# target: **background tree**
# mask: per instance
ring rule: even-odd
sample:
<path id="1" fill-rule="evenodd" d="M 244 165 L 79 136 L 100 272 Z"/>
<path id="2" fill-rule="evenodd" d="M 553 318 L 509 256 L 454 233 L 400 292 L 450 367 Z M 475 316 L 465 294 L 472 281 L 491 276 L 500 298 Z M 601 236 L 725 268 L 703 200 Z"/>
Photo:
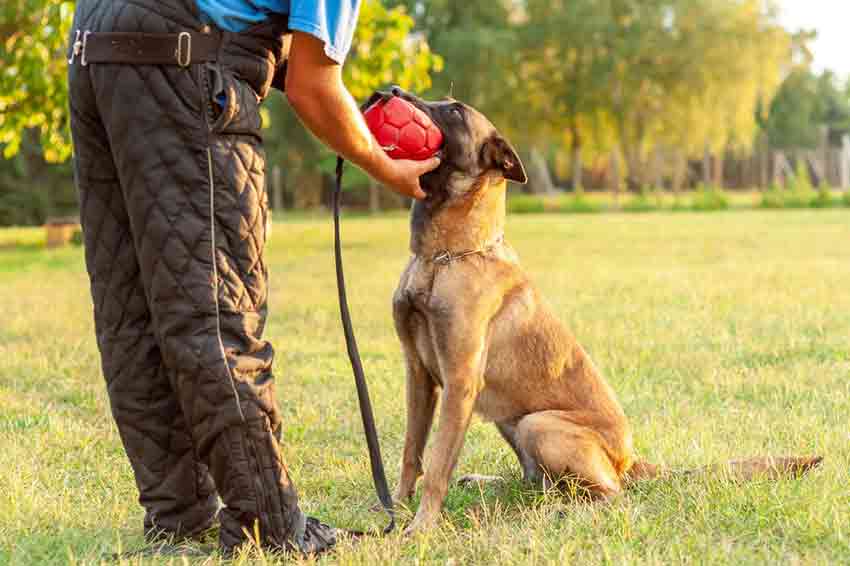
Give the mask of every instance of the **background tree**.
<path id="1" fill-rule="evenodd" d="M 47 214 L 65 211 L 69 193 L 73 195 L 68 165 L 49 167 L 45 164 L 67 161 L 71 154 L 66 80 L 67 52 L 74 3 L 55 0 L 9 0 L 0 6 L 0 145 L 7 160 L 0 163 L 0 222 L 13 222 L 41 222 Z M 351 54 L 344 68 L 346 83 L 356 98 L 363 99 L 376 88 L 395 83 L 414 90 L 427 89 L 430 85 L 430 73 L 440 71 L 442 59 L 430 51 L 424 37 L 411 34 L 414 22 L 403 7 L 389 9 L 377 0 L 366 0 L 363 4 Z M 300 179 L 308 186 L 320 191 L 325 163 L 332 159 L 302 127 L 280 96 L 271 96 L 264 114 L 269 164 L 280 163 L 292 183 Z M 365 182 L 365 176 L 359 176 L 352 170 L 349 179 Z M 15 217 L 23 202 L 32 205 Z"/>
<path id="2" fill-rule="evenodd" d="M 67 71 L 66 53 L 74 2 L 54 0 L 6 0 L 0 7 L 0 142 L 3 146 L 3 155 L 7 158 L 18 153 L 27 130 L 37 131 L 46 159 L 51 162 L 59 162 L 68 158 L 70 154 L 65 78 Z"/>
<path id="3" fill-rule="evenodd" d="M 376 90 L 395 84 L 419 92 L 427 90 L 431 85 L 431 76 L 442 69 L 443 59 L 432 52 L 423 35 L 413 33 L 414 21 L 403 6 L 388 8 L 377 0 L 366 0 L 362 5 L 350 56 L 344 67 L 344 81 L 356 100 L 364 100 Z M 335 165 L 335 155 L 306 131 L 283 98 L 275 96 L 267 103 L 270 118 L 265 136 L 269 162 L 281 166 L 289 203 L 299 208 L 317 206 L 323 202 L 323 189 Z M 346 186 L 370 186 L 374 194 L 375 189 L 370 179 L 356 168 L 350 168 L 345 177 Z"/>
<path id="4" fill-rule="evenodd" d="M 593 0 L 563 1 L 528 0 L 520 34 L 521 64 L 518 70 L 523 84 L 527 130 L 525 137 L 559 140 L 571 150 L 572 187 L 581 191 L 582 181 L 582 150 L 586 141 L 598 147 L 607 145 L 601 132 L 605 127 L 605 116 L 608 111 L 608 91 L 614 71 L 613 59 L 607 55 L 610 48 L 603 39 L 609 32 L 609 15 Z"/>
<path id="5" fill-rule="evenodd" d="M 703 181 L 722 185 L 725 156 L 748 156 L 754 142 L 767 132 L 775 148 L 812 147 L 820 142 L 825 126 L 834 145 L 850 130 L 850 92 L 830 74 L 814 75 L 810 69 L 812 32 L 789 33 L 779 25 L 775 0 L 443 0 L 365 0 L 344 78 L 357 99 L 365 99 L 372 91 L 395 83 L 433 99 L 452 94 L 482 111 L 519 147 L 532 181 L 526 190 L 554 191 L 553 177 L 572 177 L 570 184 L 578 191 L 586 180 L 597 186 L 621 187 L 621 176 L 635 190 L 669 181 L 678 189 L 702 159 Z M 37 179 L 37 184 L 52 188 L 54 182 L 39 172 L 69 170 L 48 166 L 38 152 L 52 162 L 68 157 L 64 58 L 73 3 L 54 0 L 12 0 L 0 7 L 0 56 L 0 144 L 7 156 L 21 152 L 13 161 L 0 162 L 0 211 L 7 192 L 23 179 Z M 322 204 L 335 158 L 306 132 L 280 96 L 267 101 L 265 137 L 270 166 L 280 166 L 288 204 L 303 207 Z M 346 182 L 362 190 L 352 196 L 363 204 L 368 186 L 372 205 L 390 197 L 376 189 L 367 178 L 352 167 Z M 33 201 L 65 202 L 64 196 Z"/>

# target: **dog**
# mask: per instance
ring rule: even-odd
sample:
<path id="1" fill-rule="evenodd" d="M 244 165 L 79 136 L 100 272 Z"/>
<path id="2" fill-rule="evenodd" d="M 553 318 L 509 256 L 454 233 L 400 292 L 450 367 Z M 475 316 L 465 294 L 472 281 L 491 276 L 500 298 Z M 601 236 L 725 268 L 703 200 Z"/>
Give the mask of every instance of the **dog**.
<path id="1" fill-rule="evenodd" d="M 427 114 L 445 134 L 441 165 L 420 179 L 428 198 L 414 203 L 411 215 L 411 257 L 393 296 L 393 319 L 404 353 L 406 369 L 407 424 L 399 481 L 394 497 L 399 502 L 410 498 L 423 471 L 423 455 L 440 395 L 441 410 L 419 507 L 405 533 L 424 531 L 436 525 L 473 412 L 494 424 L 517 456 L 525 480 L 546 487 L 571 478 L 591 498 L 611 499 L 632 482 L 665 474 L 660 467 L 635 459 L 630 425 L 614 391 L 573 336 L 554 315 L 520 265 L 516 253 L 504 238 L 507 181 L 527 183 L 526 170 L 513 147 L 481 112 L 451 98 L 429 103 L 396 87 L 390 93 L 376 93 L 368 104 L 381 97 L 400 96 Z M 743 460 L 701 469 L 706 472 L 725 472 L 738 479 L 798 475 L 819 464 L 821 457 L 766 458 Z"/>

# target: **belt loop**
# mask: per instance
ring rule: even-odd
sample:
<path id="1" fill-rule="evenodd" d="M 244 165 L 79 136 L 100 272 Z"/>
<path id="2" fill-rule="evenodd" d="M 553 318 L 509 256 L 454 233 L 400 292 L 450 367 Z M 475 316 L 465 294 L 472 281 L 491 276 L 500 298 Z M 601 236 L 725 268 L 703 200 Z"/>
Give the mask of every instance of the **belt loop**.
<path id="1" fill-rule="evenodd" d="M 88 62 L 86 56 L 86 49 L 88 37 L 92 32 L 89 31 L 84 31 L 81 52 L 81 58 L 80 60 L 81 66 L 87 66 Z"/>
<path id="2" fill-rule="evenodd" d="M 78 28 L 75 33 L 74 39 L 71 45 L 71 52 L 70 56 L 68 60 L 68 64 L 71 65 L 74 63 L 75 56 L 76 56 L 81 48 L 81 44 L 80 39 L 81 32 Z"/>
<path id="3" fill-rule="evenodd" d="M 188 67 L 191 62 L 191 47 L 192 37 L 189 32 L 183 31 L 178 36 L 178 40 L 176 53 L 175 53 L 178 65 L 182 67 Z M 183 47 L 185 41 L 185 53 Z"/>
<path id="4" fill-rule="evenodd" d="M 88 64 L 85 51 L 88 37 L 91 33 L 90 31 L 81 32 L 78 28 L 75 33 L 75 37 L 72 44 L 71 55 L 68 60 L 68 64 L 71 65 L 74 63 L 75 57 L 79 56 L 81 57 L 80 62 L 82 66 L 86 66 Z M 79 36 L 83 36 L 81 41 Z"/>

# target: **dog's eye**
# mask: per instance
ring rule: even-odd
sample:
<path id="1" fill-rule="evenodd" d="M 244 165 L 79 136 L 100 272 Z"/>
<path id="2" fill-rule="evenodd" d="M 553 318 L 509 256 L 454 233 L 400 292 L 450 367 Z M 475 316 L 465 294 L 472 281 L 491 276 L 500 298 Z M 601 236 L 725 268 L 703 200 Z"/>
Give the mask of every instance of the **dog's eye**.
<path id="1" fill-rule="evenodd" d="M 450 110 L 453 116 L 454 116 L 458 118 L 462 118 L 463 114 L 459 106 L 452 106 Z"/>

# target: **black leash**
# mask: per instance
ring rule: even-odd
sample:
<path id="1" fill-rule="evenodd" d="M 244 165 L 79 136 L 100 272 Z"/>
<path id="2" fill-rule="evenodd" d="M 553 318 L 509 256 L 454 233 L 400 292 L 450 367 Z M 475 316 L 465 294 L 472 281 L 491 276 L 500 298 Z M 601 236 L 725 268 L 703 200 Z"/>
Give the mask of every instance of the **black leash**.
<path id="1" fill-rule="evenodd" d="M 336 183 L 333 201 L 334 227 L 335 242 L 334 244 L 336 273 L 340 311 L 349 359 L 354 373 L 361 415 L 369 453 L 373 480 L 378 497 L 390 520 L 389 524 L 384 528 L 383 533 L 388 534 L 395 529 L 395 516 L 392 498 L 388 486 L 381 456 L 379 442 L 366 380 L 352 326 L 347 300 L 341 252 L 340 223 L 340 215 L 342 187 L 341 187 L 344 159 L 338 156 L 336 168 Z"/>

